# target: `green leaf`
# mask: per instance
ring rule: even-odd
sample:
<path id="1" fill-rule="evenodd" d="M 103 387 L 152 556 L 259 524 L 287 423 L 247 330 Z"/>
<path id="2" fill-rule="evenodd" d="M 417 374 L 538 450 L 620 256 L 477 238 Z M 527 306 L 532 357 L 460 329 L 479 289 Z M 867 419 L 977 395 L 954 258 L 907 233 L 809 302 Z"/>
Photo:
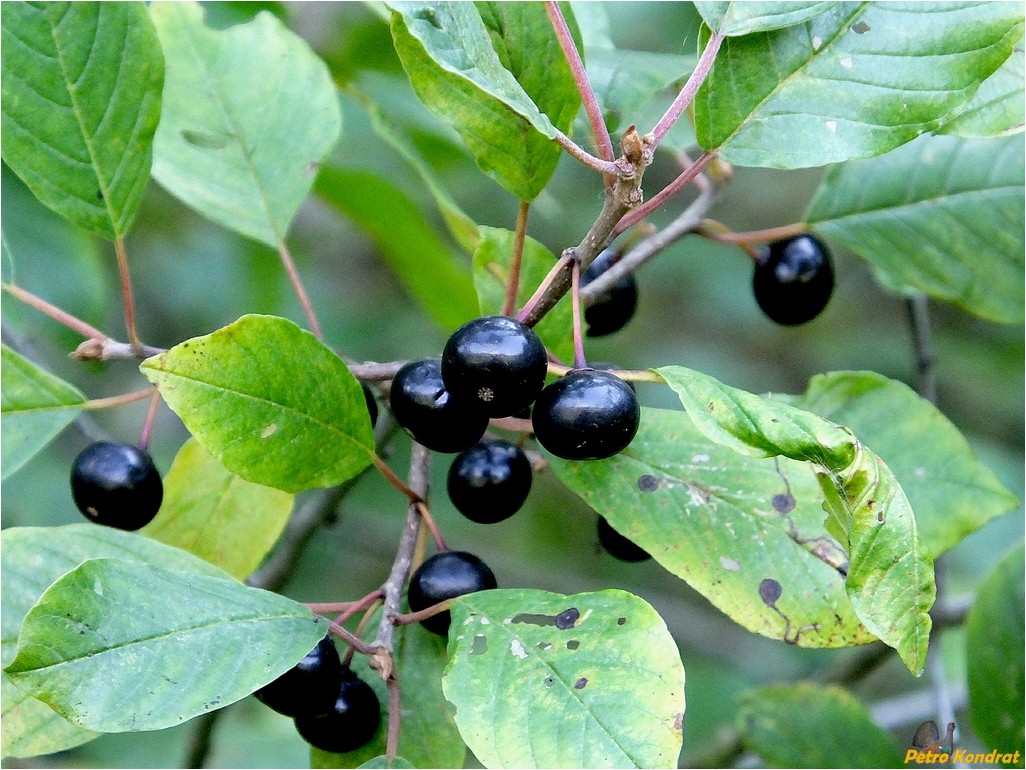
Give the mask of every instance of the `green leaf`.
<path id="1" fill-rule="evenodd" d="M 241 581 L 256 569 L 281 535 L 292 509 L 294 495 L 244 480 L 226 469 L 194 440 L 189 440 L 182 447 L 164 481 L 164 498 L 158 516 L 141 530 L 141 534 L 191 553 L 215 565 Z"/>
<path id="2" fill-rule="evenodd" d="M 874 724 L 865 706 L 842 687 L 807 683 L 793 685 L 761 687 L 742 695 L 742 706 L 738 716 L 738 728 L 746 746 L 760 756 L 768 767 L 791 768 L 891 768 L 900 766 L 904 751 L 889 733 Z"/>
<path id="3" fill-rule="evenodd" d="M 382 769 L 393 768 L 397 770 L 415 767 L 409 761 L 402 757 L 398 756 L 390 762 L 385 755 L 380 755 L 358 766 L 362 769 Z"/>
<path id="4" fill-rule="evenodd" d="M 513 61 L 507 44 L 501 46 L 511 67 L 520 65 L 524 86 L 506 67 L 493 46 L 490 32 L 476 6 L 466 2 L 403 2 L 393 4 L 392 32 L 396 50 L 420 100 L 461 135 L 482 170 L 513 194 L 526 201 L 533 200 L 546 185 L 560 157 L 561 149 L 551 140 L 557 135 L 553 122 L 562 119 L 573 97 L 565 90 L 569 71 L 550 26 L 545 34 L 540 25 L 546 14 L 539 4 L 525 4 L 525 8 L 503 12 L 525 14 L 529 23 L 516 30 L 529 36 L 531 59 Z M 550 87 L 558 113 L 550 117 L 542 112 L 525 87 Z"/>
<path id="5" fill-rule="evenodd" d="M 480 313 L 484 315 L 500 313 L 503 306 L 513 248 L 514 233 L 504 229 L 481 226 L 479 230 L 480 244 L 473 256 L 474 281 L 480 304 Z M 547 348 L 562 360 L 569 360 L 573 357 L 572 328 L 572 310 L 569 298 L 564 298 L 535 328 Z M 525 237 L 518 294 L 518 308 L 526 302 L 556 262 L 556 258 L 544 245 L 529 237 Z"/>
<path id="6" fill-rule="evenodd" d="M 489 590 L 459 597 L 453 604 L 449 648 L 450 664 L 441 683 L 447 699 L 457 707 L 456 722 L 465 741 L 485 767 L 676 768 L 681 745 L 684 705 L 684 670 L 677 648 L 662 619 L 645 601 L 619 589 L 565 596 L 539 590 Z"/>
<path id="7" fill-rule="evenodd" d="M 849 560 L 845 588 L 858 617 L 871 632 L 896 650 L 913 674 L 920 674 L 924 665 L 932 622 L 928 613 L 936 595 L 932 562 L 918 533 L 911 506 L 889 467 L 875 454 L 860 443 L 850 431 L 806 411 L 726 386 L 705 374 L 674 365 L 657 370 L 676 393 L 696 426 L 710 439 L 748 455 L 768 457 L 782 456 L 812 463 L 826 498 L 827 529 L 848 552 Z"/>
<path id="8" fill-rule="evenodd" d="M 204 26 L 202 8 L 194 2 L 156 3 L 151 10 L 168 63 L 163 115 L 155 142 L 154 178 L 173 195 L 217 223 L 272 246 L 283 241 L 292 218 L 310 190 L 322 159 L 338 140 L 342 124 L 337 95 L 326 66 L 306 43 L 269 12 L 261 12 L 250 22 L 219 31 Z"/>
<path id="9" fill-rule="evenodd" d="M 706 150 L 717 150 L 725 160 L 739 165 L 784 168 L 808 167 L 883 154 L 938 126 L 949 113 L 971 100 L 979 85 L 1003 64 L 1022 35 L 1024 17 L 1020 6 L 1000 3 L 943 2 L 891 3 L 839 3 L 802 25 L 725 40 L 716 61 L 694 104 L 698 140 Z"/>
<path id="10" fill-rule="evenodd" d="M 5 5 L 1 23 L 0 54 L 2 61 L 2 157 L 44 204 L 88 231 L 112 240 L 127 234 L 150 174 L 153 136 L 159 120 L 164 69 L 160 46 L 145 6 L 137 3 L 63 2 L 34 3 L 18 2 Z"/>
<path id="11" fill-rule="evenodd" d="M 893 471 L 916 514 L 917 529 L 931 558 L 935 558 L 990 521 L 1015 509 L 1020 502 L 975 455 L 958 429 L 935 407 L 905 385 L 873 372 L 837 372 L 813 377 L 805 394 L 788 402 L 849 428 L 879 455 Z"/>
<path id="12" fill-rule="evenodd" d="M 428 188 L 434 199 L 451 235 L 462 248 L 469 252 L 473 252 L 479 244 L 478 227 L 462 209 L 438 180 L 434 171 L 419 153 L 413 151 L 413 141 L 392 118 L 368 96 L 354 87 L 349 87 L 348 92 L 356 98 L 368 113 L 373 131 L 402 156 L 414 169 Z"/>
<path id="13" fill-rule="evenodd" d="M 1024 152 L 1021 136 L 987 140 L 963 140 L 953 137 L 925 137 L 878 159 L 845 164 L 829 170 L 806 216 L 815 231 L 846 245 L 872 264 L 882 283 L 899 290 L 915 289 L 993 321 L 1021 323 L 1024 310 L 1024 188 L 1023 184 Z"/>
<path id="14" fill-rule="evenodd" d="M 16 658 L 5 670 L 15 681 L 78 726 L 106 733 L 162 729 L 234 702 L 285 672 L 308 653 L 324 635 L 327 627 L 305 607 L 289 599 L 224 578 L 175 571 L 119 559 L 91 559 L 55 581 L 25 617 Z"/>
<path id="15" fill-rule="evenodd" d="M 378 176 L 369 172 L 337 167 L 327 167 L 319 175 L 315 190 L 321 198 L 353 220 L 355 224 L 370 235 L 397 277 L 404 282 L 408 290 L 435 321 L 447 331 L 451 331 L 479 313 L 469 268 L 440 237 L 435 229 L 405 193 Z"/>
<path id="16" fill-rule="evenodd" d="M 395 664 L 401 680 L 402 718 L 398 749 L 401 756 L 417 768 L 445 768 L 462 767 L 467 749 L 456 727 L 451 708 L 443 696 L 441 681 L 443 670 L 447 662 L 445 639 L 415 624 L 402 626 L 396 633 Z M 377 735 L 365 746 L 344 754 L 329 753 L 315 748 L 311 748 L 311 768 L 343 768 L 370 767 L 372 762 L 386 751 L 387 714 L 389 700 L 386 686 L 379 673 L 370 667 L 368 656 L 357 655 L 353 661 L 353 670 L 374 689 L 382 706 L 382 726 Z M 364 639 L 369 643 L 374 639 L 380 617 L 378 613 L 368 625 Z"/>
<path id="17" fill-rule="evenodd" d="M 2 632 L 2 665 L 6 666 L 14 660 L 18 636 L 25 616 L 52 582 L 85 560 L 100 557 L 114 557 L 217 576 L 225 576 L 221 571 L 188 554 L 153 541 L 138 534 L 84 523 L 59 527 L 15 527 L 6 529 L 1 541 L 0 578 L 3 588 L 0 604 L 0 625 Z M 91 740 L 96 734 L 74 726 L 3 673 L 0 677 L 3 692 L 2 746 L 3 756 L 30 757 L 64 750 Z"/>
<path id="18" fill-rule="evenodd" d="M 737 623 L 754 632 L 804 647 L 833 648 L 867 643 L 874 638 L 856 616 L 843 586 L 848 554 L 824 528 L 823 495 L 811 466 L 785 458 L 752 458 L 708 440 L 683 412 L 645 408 L 638 434 L 625 451 L 604 461 L 570 462 L 549 456 L 550 465 L 558 478 L 608 521 L 614 529 L 646 550 L 662 567 L 679 577 Z M 766 602 L 760 590 L 766 580 L 775 582 L 782 594 L 776 601 Z"/>
<path id="19" fill-rule="evenodd" d="M 975 732 L 987 748 L 1007 752 L 1022 751 L 1024 746 L 1024 670 L 1023 659 L 1024 637 L 1024 549 L 1021 543 L 1002 558 L 989 573 L 980 587 L 966 624 L 966 639 L 969 712 Z"/>
<path id="20" fill-rule="evenodd" d="M 4 439 L 0 445 L 0 463 L 3 478 L 7 478 L 21 467 L 47 444 L 80 413 L 85 397 L 77 389 L 43 370 L 5 345 L 1 345 L 0 350 L 3 372 L 3 387 L 0 391 L 0 420 Z"/>
<path id="21" fill-rule="evenodd" d="M 1026 53 L 1018 46 L 1003 65 L 980 86 L 973 99 L 950 115 L 939 129 L 939 133 L 956 135 L 968 138 L 984 138 L 1012 134 L 1022 133 L 1026 122 L 1026 94 L 1024 90 Z"/>
<path id="22" fill-rule="evenodd" d="M 361 386 L 338 356 L 309 333 L 284 318 L 248 314 L 218 331 L 180 343 L 166 352 L 145 360 L 140 367 L 202 446 L 231 472 L 246 480 L 288 492 L 336 485 L 354 476 L 371 462 L 374 451 L 373 434 Z"/>
<path id="23" fill-rule="evenodd" d="M 806 2 L 761 2 L 757 4 L 749 2 L 696 2 L 695 7 L 707 25 L 713 30 L 727 36 L 737 36 L 783 28 L 803 23 L 832 8 L 838 3 L 813 0 Z"/>

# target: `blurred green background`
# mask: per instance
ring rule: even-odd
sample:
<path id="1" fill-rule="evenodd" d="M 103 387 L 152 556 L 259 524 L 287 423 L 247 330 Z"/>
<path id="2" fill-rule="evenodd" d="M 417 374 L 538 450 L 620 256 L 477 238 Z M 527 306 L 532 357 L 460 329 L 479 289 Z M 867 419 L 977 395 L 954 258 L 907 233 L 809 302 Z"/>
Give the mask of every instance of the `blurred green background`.
<path id="1" fill-rule="evenodd" d="M 751 263 L 743 251 L 691 236 L 639 271 L 641 302 L 632 324 L 614 336 L 588 341 L 588 356 L 634 369 L 681 363 L 749 391 L 800 392 L 816 372 L 869 368 L 915 386 L 915 366 L 905 300 L 879 288 L 865 263 L 846 253 L 835 253 L 838 287 L 824 315 L 802 328 L 777 327 L 762 315 L 750 293 Z M 450 545 L 479 554 L 493 569 L 502 587 L 533 587 L 567 593 L 620 586 L 652 602 L 677 640 L 688 673 L 684 763 L 696 761 L 735 720 L 738 693 L 755 684 L 783 682 L 813 674 L 852 652 L 803 650 L 753 635 L 735 625 L 656 563 L 624 564 L 599 551 L 594 513 L 547 474 L 538 475 L 527 506 L 513 518 L 492 526 L 475 525 L 455 513 L 443 490 L 450 457 L 434 456 L 432 509 Z M 162 348 L 224 326 L 247 312 L 281 314 L 302 324 L 303 317 L 274 251 L 209 223 L 151 183 L 128 242 L 142 338 Z M 356 3 L 210 4 L 209 18 L 222 26 L 247 19 L 263 6 L 279 14 L 328 61 L 339 83 L 352 81 L 390 106 L 456 199 L 477 223 L 513 229 L 518 203 L 477 169 L 453 134 L 418 105 L 391 49 L 387 27 L 371 8 Z M 364 233 L 312 196 L 295 219 L 288 241 L 330 343 L 353 358 L 381 361 L 438 354 L 446 335 L 416 306 Z M 1021 499 L 1023 494 L 1023 328 L 985 322 L 932 302 L 940 409 L 963 431 L 978 454 Z M 5 166 L 2 179 L 4 276 L 121 339 L 125 336 L 113 249 L 48 213 Z M 404 500 L 376 474 L 359 480 L 332 520 L 312 541 L 285 593 L 301 601 L 345 600 L 361 596 L 381 583 L 388 571 L 405 513 Z M 66 357 L 80 338 L 5 296 L 2 309 L 5 340 L 96 399 L 146 386 L 134 363 L 80 364 Z M 2 486 L 3 527 L 80 522 L 66 479 L 72 458 L 90 441 L 80 422 Z M 287 720 L 247 699 L 230 707 L 215 731 L 210 767 L 306 767 L 308 750 Z M 823 173 L 738 169 L 711 215 L 740 231 L 799 221 Z M 581 239 L 601 205 L 598 177 L 564 156 L 552 184 L 532 207 L 528 233 L 556 253 Z M 9 767 L 182 767 L 192 725 L 156 733 L 111 735 L 56 756 L 5 763 Z M 697 20 L 689 3 L 603 3 L 618 47 L 693 54 Z M 343 95 L 344 129 L 331 162 L 380 174 L 419 203 L 425 216 L 442 230 L 428 191 L 400 155 L 376 138 L 359 103 Z M 907 747 L 917 724 L 935 716 L 928 678 L 916 679 L 894 657 L 853 688 Z M 996 558 L 1024 536 L 1021 508 L 966 539 L 946 557 L 950 598 L 969 597 Z M 147 408 L 142 403 L 90 415 L 97 430 L 125 440 L 136 440 Z M 172 412 L 160 409 L 151 448 L 163 473 L 187 435 Z M 964 683 L 964 634 L 950 629 L 941 637 L 945 663 L 952 681 Z M 644 180 L 650 196 L 678 173 L 672 157 L 659 155 Z M 680 408 L 671 390 L 643 383 L 638 392 L 643 405 Z M 410 443 L 400 434 L 389 447 L 391 465 L 404 474 Z M 961 746 L 973 746 L 971 726 L 960 709 Z M 653 221 L 663 223 L 684 204 L 673 203 Z M 964 685 L 955 684 L 954 694 L 964 708 Z"/>

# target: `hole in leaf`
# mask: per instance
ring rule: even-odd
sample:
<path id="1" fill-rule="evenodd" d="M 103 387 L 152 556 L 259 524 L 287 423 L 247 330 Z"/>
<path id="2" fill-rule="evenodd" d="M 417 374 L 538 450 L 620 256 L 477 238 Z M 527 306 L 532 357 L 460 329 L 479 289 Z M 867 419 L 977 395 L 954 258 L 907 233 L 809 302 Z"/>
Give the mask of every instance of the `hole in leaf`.
<path id="1" fill-rule="evenodd" d="M 474 637 L 469 654 L 472 655 L 480 655 L 486 653 L 488 648 L 487 639 L 484 634 L 478 634 Z"/>

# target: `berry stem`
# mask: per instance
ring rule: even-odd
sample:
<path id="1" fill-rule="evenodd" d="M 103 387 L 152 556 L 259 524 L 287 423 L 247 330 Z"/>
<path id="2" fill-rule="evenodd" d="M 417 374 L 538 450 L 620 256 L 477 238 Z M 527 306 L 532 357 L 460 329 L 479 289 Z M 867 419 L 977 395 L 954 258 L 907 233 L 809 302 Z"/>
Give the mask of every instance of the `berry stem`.
<path id="1" fill-rule="evenodd" d="M 583 342 L 582 315 L 580 296 L 580 263 L 575 260 L 572 266 L 572 286 L 571 290 L 574 356 L 574 368 L 583 368 L 587 366 Z"/>
<path id="2" fill-rule="evenodd" d="M 136 351 L 141 351 L 143 347 L 137 333 L 134 301 L 126 248 L 123 237 L 117 237 L 114 243 L 118 266 L 123 299 L 126 325 L 130 344 Z"/>
<path id="3" fill-rule="evenodd" d="M 700 232 L 706 237 L 720 242 L 741 245 L 779 240 L 796 236 L 808 232 L 809 228 L 807 224 L 802 222 L 747 232 L 733 232 L 725 225 L 715 220 L 705 218 L 701 224 L 702 231 L 708 228 L 708 232 Z"/>
<path id="4" fill-rule="evenodd" d="M 142 428 L 139 443 L 139 447 L 144 450 L 148 450 L 150 444 L 157 408 L 161 400 L 161 396 L 160 391 L 154 388 L 149 407 Z"/>
<path id="5" fill-rule="evenodd" d="M 736 245 L 748 255 L 754 262 L 758 262 L 760 256 L 757 248 L 747 241 L 733 241 L 720 237 L 725 232 L 730 233 L 729 228 L 713 220 L 705 219 L 700 226 L 695 229 L 695 233 L 710 240 L 722 243 L 729 243 Z"/>
<path id="6" fill-rule="evenodd" d="M 454 599 L 448 599 L 418 611 L 409 613 L 397 614 L 394 618 L 395 625 L 405 625 L 417 623 L 445 611 L 449 610 Z"/>
<path id="7" fill-rule="evenodd" d="M 692 103 L 700 87 L 710 72 L 724 37 L 719 33 L 713 32 L 710 37 L 692 73 L 671 105 L 652 130 L 653 148 L 658 145 L 661 140 Z"/>
<path id="8" fill-rule="evenodd" d="M 278 245 L 278 251 L 284 268 L 295 293 L 298 299 L 311 331 L 320 341 L 324 339 L 322 331 L 293 259 L 283 240 Z"/>
<path id="9" fill-rule="evenodd" d="M 364 609 L 364 613 L 356 627 L 354 634 L 359 638 L 362 638 L 367 626 L 372 618 L 377 608 L 377 601 Z M 355 652 L 355 648 L 349 646 L 342 661 L 346 667 L 350 666 Z M 377 592 L 380 597 L 380 588 Z M 336 619 L 336 623 L 340 623 Z"/>
<path id="10" fill-rule="evenodd" d="M 332 634 L 333 634 L 348 644 L 354 650 L 363 654 L 372 655 L 375 651 L 375 645 L 369 645 L 362 641 L 359 637 L 333 621 L 328 621 L 329 628 Z"/>
<path id="11" fill-rule="evenodd" d="M 412 504 L 423 502 L 423 499 L 400 478 L 399 478 L 376 452 L 373 456 L 373 462 L 375 466 L 384 477 L 391 484 L 408 498 Z"/>
<path id="12" fill-rule="evenodd" d="M 444 551 L 448 550 L 444 540 L 426 502 L 420 501 L 415 504 L 427 528 L 431 534 L 439 551 Z"/>
<path id="13" fill-rule="evenodd" d="M 90 410 L 97 410 L 116 407 L 142 400 L 153 396 L 156 391 L 154 385 L 146 388 L 116 396 L 96 399 L 91 399 L 85 402 L 81 405 L 83 409 Z"/>
<path id="14" fill-rule="evenodd" d="M 509 317 L 513 312 L 516 304 L 520 282 L 520 278 L 529 210 L 530 206 L 529 202 L 520 201 L 519 206 L 509 273 L 504 301 L 501 314 Z"/>
<path id="15" fill-rule="evenodd" d="M 677 177 L 662 190 L 650 199 L 625 215 L 615 226 L 612 233 L 612 237 L 616 237 L 627 229 L 650 215 L 665 204 L 668 200 L 684 189 L 716 156 L 714 152 L 705 152 Z"/>
<path id="16" fill-rule="evenodd" d="M 641 370 L 603 369 L 603 371 L 616 376 L 625 381 L 640 382 L 665 383 L 665 380 L 658 373 L 653 370 Z M 550 364 L 548 368 L 549 373 L 558 376 L 563 376 L 573 369 L 579 367 L 570 367 L 562 365 L 556 365 Z"/>
<path id="17" fill-rule="evenodd" d="M 347 364 L 349 369 L 357 379 L 367 382 L 384 382 L 392 379 L 399 370 L 409 362 L 406 360 L 395 361 L 383 363 L 371 362 L 365 362 L 361 364 L 353 363 Z"/>
<path id="18" fill-rule="evenodd" d="M 553 0 L 547 0 L 544 5 L 557 39 L 564 54 L 591 125 L 599 155 L 603 160 L 611 161 L 615 158 L 611 139 L 604 121 L 598 101 L 587 75 L 583 62 L 558 3 Z M 612 177 L 607 174 L 606 187 L 612 184 Z"/>

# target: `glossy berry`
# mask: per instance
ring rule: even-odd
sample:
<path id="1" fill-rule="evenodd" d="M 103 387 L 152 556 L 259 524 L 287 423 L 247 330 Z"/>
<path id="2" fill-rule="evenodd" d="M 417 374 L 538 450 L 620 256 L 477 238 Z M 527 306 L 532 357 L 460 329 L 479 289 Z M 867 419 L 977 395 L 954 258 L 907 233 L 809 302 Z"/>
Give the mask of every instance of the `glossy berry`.
<path id="1" fill-rule="evenodd" d="M 343 667 L 335 645 L 330 638 L 324 637 L 317 646 L 292 668 L 271 682 L 253 693 L 256 698 L 277 712 L 292 717 L 305 714 L 326 713 L 331 710 L 338 695 L 343 676 Z"/>
<path id="2" fill-rule="evenodd" d="M 470 553 L 455 551 L 443 551 L 424 561 L 411 577 L 408 593 L 408 601 L 411 611 L 419 611 L 445 600 L 482 590 L 495 589 L 497 584 L 494 574 L 482 560 Z M 450 611 L 446 611 L 421 621 L 424 628 L 438 635 L 446 635 L 451 621 Z"/>
<path id="3" fill-rule="evenodd" d="M 372 427 L 376 426 L 378 415 L 378 406 L 373 394 L 369 387 L 362 382 L 361 385 L 370 417 Z"/>
<path id="4" fill-rule="evenodd" d="M 336 696 L 334 702 L 325 713 L 298 715 L 294 721 L 297 732 L 309 744 L 324 751 L 338 753 L 352 751 L 368 743 L 377 732 L 381 721 L 380 704 L 376 694 L 370 686 L 348 669 L 344 669 L 340 686 L 336 690 Z"/>
<path id="5" fill-rule="evenodd" d="M 450 467 L 447 484 L 448 494 L 455 507 L 467 518 L 478 523 L 494 523 L 507 519 L 519 510 L 528 496 L 532 481 L 532 471 L 530 463 L 523 451 L 510 443 L 500 440 L 485 440 L 458 455 Z"/>
<path id="6" fill-rule="evenodd" d="M 442 354 L 442 374 L 446 387 L 460 400 L 470 402 L 490 417 L 505 417 L 519 411 L 533 402 L 544 385 L 547 369 L 547 356 L 541 340 L 533 330 L 516 320 L 503 316 L 486 316 L 471 321 L 458 328 L 448 339 Z"/>
<path id="7" fill-rule="evenodd" d="M 651 558 L 650 554 L 632 541 L 622 535 L 612 528 L 604 517 L 599 516 L 597 527 L 599 540 L 603 548 L 612 556 L 620 560 L 630 562 L 641 562 Z"/>
<path id="8" fill-rule="evenodd" d="M 391 381 L 390 406 L 396 421 L 418 442 L 431 450 L 450 453 L 464 451 L 479 441 L 488 425 L 488 417 L 458 401 L 445 387 L 442 381 L 440 359 L 436 357 L 411 362 L 403 366 Z"/>
<path id="9" fill-rule="evenodd" d="M 633 274 L 628 274 L 599 295 L 584 311 L 584 319 L 587 326 L 586 333 L 588 337 L 597 337 L 611 334 L 623 328 L 633 317 L 638 302 L 638 289 L 636 280 Z M 581 276 L 581 287 L 587 286 L 612 266 L 619 255 L 615 249 L 607 249 L 598 255 Z"/>
<path id="10" fill-rule="evenodd" d="M 151 521 L 156 515 L 161 505 L 163 494 L 162 479 L 149 454 L 135 445 L 113 441 L 99 441 L 86 448 L 74 460 L 71 473 L 71 484 L 74 501 L 81 512 L 96 523 L 124 530 L 137 530 Z"/>
<path id="11" fill-rule="evenodd" d="M 533 407 L 532 422 L 536 438 L 546 450 L 561 458 L 571 460 L 604 459 L 621 451 L 629 445 L 637 432 L 640 422 L 640 408 L 633 390 L 624 381 L 609 373 L 592 369 L 574 370 L 545 388 Z"/>
<path id="12" fill-rule="evenodd" d="M 757 261 L 753 278 L 753 293 L 760 307 L 771 320 L 783 325 L 796 325 L 805 323 L 818 316 L 828 303 L 834 287 L 832 261 L 826 246 L 812 235 L 805 234 L 771 243 Z"/>

